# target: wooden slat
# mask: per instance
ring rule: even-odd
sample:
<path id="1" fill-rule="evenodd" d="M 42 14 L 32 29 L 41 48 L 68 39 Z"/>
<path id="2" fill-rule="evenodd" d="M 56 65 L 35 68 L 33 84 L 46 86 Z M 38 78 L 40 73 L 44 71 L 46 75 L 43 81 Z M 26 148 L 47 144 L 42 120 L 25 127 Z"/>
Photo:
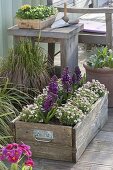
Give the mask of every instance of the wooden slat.
<path id="1" fill-rule="evenodd" d="M 70 68 L 70 74 L 73 74 L 75 67 L 78 62 L 78 57 L 75 56 L 78 56 L 78 44 L 77 46 L 78 42 L 78 36 L 72 36 L 70 39 L 70 41 L 66 40 L 65 39 L 61 41 L 60 47 L 62 48 L 60 48 L 61 54 L 61 66 L 62 66 L 61 70 L 63 70 L 65 67 L 66 66 Z"/>
<path id="2" fill-rule="evenodd" d="M 31 149 L 33 153 L 33 156 L 37 157 L 44 158 L 59 160 L 72 161 L 72 127 L 55 125 L 46 124 L 34 123 L 29 123 L 20 121 L 16 121 L 18 122 L 15 122 L 16 132 L 16 142 L 19 143 L 22 141 L 23 142 L 31 146 Z M 43 142 L 41 142 L 37 141 L 33 135 L 33 131 L 36 130 L 43 130 L 52 131 L 53 133 L 53 140 L 49 142 L 45 142 L 44 138 L 43 140 L 42 138 Z"/>
<path id="3" fill-rule="evenodd" d="M 99 100 L 94 104 L 92 109 L 88 115 L 83 120 L 74 127 L 76 132 L 76 160 L 78 160 L 85 149 L 88 145 L 89 143 L 99 131 L 103 126 L 107 120 L 108 118 L 108 108 L 107 110 L 108 102 L 108 97 L 107 93 L 104 97 Z"/>
<path id="4" fill-rule="evenodd" d="M 21 141 L 30 146 L 31 148 L 32 154 L 33 152 L 33 157 L 41 158 L 45 158 L 46 156 L 46 159 L 61 160 L 67 161 L 71 161 L 72 163 L 72 147 L 67 147 L 64 145 L 59 146 L 54 144 L 50 145 L 52 144 L 47 143 L 33 142 L 29 141 L 26 139 L 22 141 L 23 140 L 17 139 L 16 142 L 19 143 L 21 142 L 19 141 Z"/>
<path id="5" fill-rule="evenodd" d="M 111 49 L 113 45 L 112 36 L 112 13 L 106 13 L 105 18 L 106 16 L 106 45 L 109 46 L 107 47 Z"/>
<path id="6" fill-rule="evenodd" d="M 30 141 L 34 141 L 35 143 L 35 138 L 33 136 L 33 131 L 37 129 L 44 130 L 53 131 L 54 138 L 52 142 L 52 144 L 56 144 L 68 146 L 72 146 L 72 127 L 66 126 L 59 126 L 47 124 L 33 123 L 29 123 L 20 121 L 16 121 L 15 123 L 16 127 L 16 134 L 17 138 L 26 140 Z M 22 130 L 21 128 L 22 126 Z"/>
<path id="7" fill-rule="evenodd" d="M 72 13 L 113 13 L 113 8 L 108 8 L 110 7 L 104 8 L 79 8 L 74 7 L 70 8 L 67 8 L 67 12 Z M 65 10 L 62 8 L 58 7 L 59 12 L 63 12 Z"/>
<path id="8" fill-rule="evenodd" d="M 56 29 L 48 28 L 42 30 L 26 29 L 20 29 L 16 26 L 14 26 L 8 29 L 8 33 L 9 35 L 18 36 L 23 37 L 21 36 L 27 37 L 25 36 L 30 37 L 38 37 L 38 35 L 45 38 L 47 37 L 52 38 L 57 38 L 61 39 L 64 38 L 62 39 L 66 38 L 68 39 L 77 34 L 83 29 L 83 24 L 78 24 L 74 25 L 70 26 L 72 27 L 60 28 Z"/>
<path id="9" fill-rule="evenodd" d="M 61 6 L 62 5 L 63 5 L 66 1 L 67 5 L 72 4 L 75 2 L 72 0 L 61 0 L 63 1 L 59 0 L 47 0 L 47 5 Z"/>
<path id="10" fill-rule="evenodd" d="M 93 44 L 101 44 L 105 45 L 106 43 L 106 34 L 91 33 L 85 32 L 80 32 L 79 35 L 79 41 L 80 43 Z"/>

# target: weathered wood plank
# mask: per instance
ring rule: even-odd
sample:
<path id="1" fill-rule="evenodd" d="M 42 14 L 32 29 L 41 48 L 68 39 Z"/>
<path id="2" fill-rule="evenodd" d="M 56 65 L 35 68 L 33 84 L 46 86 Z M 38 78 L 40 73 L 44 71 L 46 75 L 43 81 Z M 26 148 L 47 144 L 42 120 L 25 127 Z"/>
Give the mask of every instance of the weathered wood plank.
<path id="1" fill-rule="evenodd" d="M 66 39 L 70 38 L 75 35 L 79 33 L 83 28 L 83 24 L 75 24 L 77 25 L 73 25 L 69 27 L 63 28 L 51 29 L 53 28 L 46 28 L 42 30 L 28 29 L 20 29 L 16 26 L 14 26 L 8 29 L 8 33 L 9 35 L 18 36 L 23 37 L 21 36 L 28 37 L 39 37 L 37 36 L 41 37 L 40 36 L 45 38 L 49 37 L 50 38 L 56 38 L 63 39 L 68 38 Z"/>
<path id="2" fill-rule="evenodd" d="M 26 144 L 31 146 L 31 150 L 33 154 L 33 156 L 38 158 L 42 158 L 46 157 L 46 159 L 61 160 L 67 161 L 71 161 L 72 163 L 72 147 L 70 147 L 63 145 L 58 146 L 60 145 L 51 144 L 42 142 L 31 142 L 27 140 L 23 140 L 23 142 L 26 143 Z M 19 143 L 21 140 L 18 138 L 17 142 Z"/>
<path id="3" fill-rule="evenodd" d="M 106 93 L 106 95 L 101 101 L 101 99 L 96 102 L 93 107 L 92 110 L 86 117 L 83 121 L 79 123 L 74 127 L 76 131 L 76 151 L 77 149 L 76 155 L 76 159 L 78 160 L 85 149 L 86 147 L 89 143 L 99 131 L 103 126 L 107 120 L 108 118 L 108 112 L 107 105 L 108 107 L 108 102 L 107 98 L 108 96 Z"/>
<path id="4" fill-rule="evenodd" d="M 31 150 L 33 151 L 33 155 L 36 157 L 41 157 L 41 158 L 45 157 L 49 159 L 62 160 L 68 161 L 72 161 L 72 127 L 64 126 L 51 125 L 47 124 L 33 123 L 27 123 L 19 121 L 18 121 L 15 123 L 16 127 L 16 142 L 20 143 L 21 141 L 31 146 Z M 47 141 L 43 139 L 40 142 L 36 140 L 33 134 L 34 129 L 35 130 L 41 130 L 52 131 L 54 139 L 52 141 L 48 142 L 45 142 Z M 22 126 L 22 130 L 21 128 Z"/>
<path id="5" fill-rule="evenodd" d="M 100 34 L 94 33 L 80 32 L 79 35 L 79 41 L 80 43 L 95 44 L 100 44 L 105 45 L 106 43 L 106 34 Z"/>
<path id="6" fill-rule="evenodd" d="M 72 146 L 72 127 L 68 126 L 53 125 L 49 124 L 35 123 L 29 123 L 20 121 L 16 121 L 15 123 L 16 129 L 16 136 L 18 140 L 18 137 L 21 141 L 22 139 L 35 142 L 36 141 L 34 137 L 33 136 L 33 131 L 38 129 L 39 130 L 45 130 L 52 131 L 54 136 L 54 139 L 52 140 L 52 144 L 56 144 L 68 146 Z M 21 128 L 22 126 L 22 130 Z"/>
<path id="7" fill-rule="evenodd" d="M 72 8 L 67 8 L 67 12 L 70 13 L 84 13 L 82 14 L 87 13 L 113 13 L 113 8 L 105 7 L 107 8 L 82 8 L 70 7 Z M 59 12 L 63 12 L 64 10 L 64 8 L 60 7 L 58 7 Z"/>
<path id="8" fill-rule="evenodd" d="M 48 43 L 48 67 L 50 65 L 52 68 L 54 65 L 54 61 L 55 47 L 55 43 Z"/>
<path id="9" fill-rule="evenodd" d="M 38 30 L 43 29 L 52 25 L 55 20 L 56 16 L 51 16 L 49 17 L 48 18 L 44 20 L 34 19 L 16 19 L 16 24 L 17 22 L 18 27 L 24 29 L 22 28 L 26 29 L 25 28 L 29 29 L 27 28 L 32 29 L 40 29 Z"/>
<path id="10" fill-rule="evenodd" d="M 61 58 L 61 66 L 62 66 L 61 70 L 64 71 L 62 70 L 66 67 L 64 66 L 68 66 L 70 69 L 70 74 L 73 74 L 74 72 L 74 70 L 77 65 L 78 61 L 78 56 L 77 58 L 78 54 L 78 44 L 77 46 L 78 42 L 78 36 L 74 35 L 76 36 L 73 35 L 70 39 L 64 40 L 62 40 L 60 44 Z"/>
<path id="11" fill-rule="evenodd" d="M 112 13 L 107 13 L 105 14 L 106 20 L 106 44 L 108 47 L 108 48 L 112 49 L 113 45 L 112 36 Z"/>

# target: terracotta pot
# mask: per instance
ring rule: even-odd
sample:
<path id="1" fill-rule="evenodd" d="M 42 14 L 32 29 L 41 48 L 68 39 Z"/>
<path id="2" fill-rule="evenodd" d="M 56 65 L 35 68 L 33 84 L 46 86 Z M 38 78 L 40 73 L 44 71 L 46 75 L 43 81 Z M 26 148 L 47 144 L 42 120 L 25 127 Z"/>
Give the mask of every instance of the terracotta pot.
<path id="1" fill-rule="evenodd" d="M 92 79 L 99 80 L 103 85 L 104 83 L 109 92 L 108 99 L 108 105 L 109 107 L 113 107 L 113 69 L 107 68 L 92 68 L 86 65 L 88 64 L 84 63 L 83 65 L 86 71 L 86 79 L 87 81 L 91 81 Z"/>

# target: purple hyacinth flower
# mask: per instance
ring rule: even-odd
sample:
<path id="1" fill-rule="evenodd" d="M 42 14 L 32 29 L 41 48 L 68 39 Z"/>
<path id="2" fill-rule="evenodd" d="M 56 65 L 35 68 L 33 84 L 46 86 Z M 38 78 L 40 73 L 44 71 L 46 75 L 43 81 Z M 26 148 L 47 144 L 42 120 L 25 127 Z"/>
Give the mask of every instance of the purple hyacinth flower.
<path id="1" fill-rule="evenodd" d="M 63 71 L 61 78 L 64 89 L 67 93 L 71 91 L 72 89 L 71 85 L 72 87 L 72 79 L 69 73 L 68 67 L 66 67 Z"/>
<path id="2" fill-rule="evenodd" d="M 73 84 L 76 84 L 80 82 L 78 81 L 80 81 L 82 77 L 81 72 L 79 67 L 77 66 L 75 69 L 75 73 L 73 74 L 72 79 Z"/>
<path id="3" fill-rule="evenodd" d="M 48 93 L 58 94 L 58 85 L 57 80 L 58 80 L 56 76 L 55 75 L 51 78 L 48 88 Z"/>
<path id="4" fill-rule="evenodd" d="M 81 72 L 79 67 L 77 66 L 75 69 L 75 73 L 77 78 L 77 82 L 79 82 L 80 81 L 82 77 Z"/>
<path id="5" fill-rule="evenodd" d="M 72 77 L 72 83 L 75 84 L 77 83 L 77 77 L 75 73 L 74 73 Z"/>
<path id="6" fill-rule="evenodd" d="M 51 95 L 47 95 L 46 99 L 45 99 L 43 104 L 43 108 L 45 112 L 49 112 L 51 109 L 54 103 L 53 97 Z"/>

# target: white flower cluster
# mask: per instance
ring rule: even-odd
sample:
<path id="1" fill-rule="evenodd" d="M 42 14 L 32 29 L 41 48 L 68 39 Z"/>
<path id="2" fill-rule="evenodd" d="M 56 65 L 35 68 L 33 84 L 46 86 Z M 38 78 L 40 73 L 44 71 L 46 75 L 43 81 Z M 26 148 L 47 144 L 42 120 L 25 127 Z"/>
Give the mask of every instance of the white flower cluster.
<path id="1" fill-rule="evenodd" d="M 27 105 L 23 107 L 21 114 L 21 120 L 22 120 L 26 122 L 43 122 L 43 120 L 41 114 L 42 102 L 45 95 L 45 93 L 43 94 L 38 95 L 38 97 L 34 98 L 34 104 Z"/>
<path id="2" fill-rule="evenodd" d="M 58 107 L 56 111 L 56 115 L 58 119 L 59 119 L 61 123 L 67 125 L 71 125 L 76 124 L 79 120 L 80 122 L 80 120 L 84 115 L 82 111 L 75 106 L 73 105 L 69 102 L 62 107 Z"/>
<path id="3" fill-rule="evenodd" d="M 87 82 L 87 83 L 83 85 L 83 88 L 89 89 L 98 95 L 99 95 L 99 97 L 103 96 L 103 94 L 106 93 L 104 92 L 108 90 L 106 89 L 104 84 L 101 84 L 98 80 L 94 80 L 93 78 L 92 82 Z"/>
<path id="4" fill-rule="evenodd" d="M 91 109 L 93 104 L 102 96 L 103 96 L 106 90 L 105 86 L 98 81 L 93 80 L 92 82 L 88 82 L 85 84 L 80 88 L 74 92 L 73 96 L 69 99 L 68 100 L 66 104 L 59 107 L 58 108 L 56 112 L 56 116 L 60 121 L 62 124 L 69 125 L 74 125 L 79 121 L 80 121 L 82 117 L 83 117 L 90 112 Z"/>

